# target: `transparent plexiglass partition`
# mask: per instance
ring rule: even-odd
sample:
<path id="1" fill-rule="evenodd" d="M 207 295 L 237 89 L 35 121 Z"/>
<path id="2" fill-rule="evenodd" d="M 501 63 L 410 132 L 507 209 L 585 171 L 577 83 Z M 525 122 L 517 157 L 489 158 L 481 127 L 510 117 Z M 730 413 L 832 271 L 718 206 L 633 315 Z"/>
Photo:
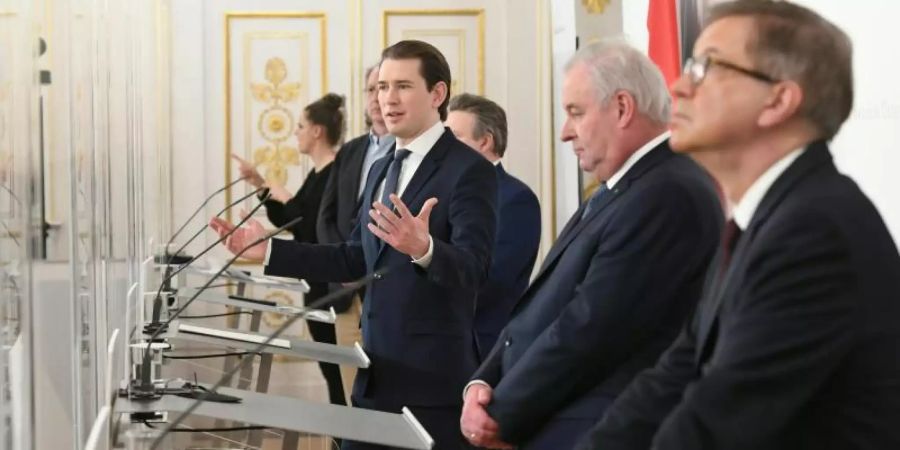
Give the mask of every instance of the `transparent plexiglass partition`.
<path id="1" fill-rule="evenodd" d="M 30 448 L 32 444 L 32 332 L 32 281 L 30 251 L 33 247 L 35 214 L 33 206 L 34 188 L 31 167 L 36 136 L 34 124 L 36 116 L 34 67 L 36 48 L 31 26 L 32 13 L 30 2 L 10 0 L 0 0 L 0 448 Z"/>
<path id="2" fill-rule="evenodd" d="M 5 189 L 0 195 L 0 320 L 3 348 L 0 397 L 0 449 L 84 448 L 91 430 L 123 380 L 130 376 L 127 345 L 141 333 L 137 329 L 144 294 L 138 290 L 141 262 L 152 252 L 149 237 L 169 227 L 168 208 L 161 208 L 159 198 L 166 198 L 168 139 L 161 124 L 167 124 L 167 78 L 159 76 L 160 44 L 157 35 L 159 10 L 168 2 L 151 0 L 0 0 L 0 175 Z M 10 367 L 16 341 L 27 344 L 20 353 L 26 367 Z M 24 430 L 21 446 L 12 444 L 9 429 L 16 425 Z M 14 406 L 17 402 L 27 409 L 22 417 Z"/>

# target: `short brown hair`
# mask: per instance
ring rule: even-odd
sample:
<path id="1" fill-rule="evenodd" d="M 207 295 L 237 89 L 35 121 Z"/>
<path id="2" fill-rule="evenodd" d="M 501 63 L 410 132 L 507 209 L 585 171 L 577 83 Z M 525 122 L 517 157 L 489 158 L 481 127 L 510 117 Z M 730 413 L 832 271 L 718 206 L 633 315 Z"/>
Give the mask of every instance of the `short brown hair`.
<path id="1" fill-rule="evenodd" d="M 343 136 L 345 120 L 344 117 L 344 98 L 337 94 L 329 93 L 312 103 L 308 104 L 304 109 L 307 120 L 313 124 L 322 126 L 325 130 L 326 140 L 333 146 L 338 145 L 341 141 Z"/>
<path id="2" fill-rule="evenodd" d="M 852 45 L 848 36 L 839 28 L 809 9 L 784 1 L 760 0 L 738 0 L 716 5 L 710 10 L 705 26 L 727 17 L 749 17 L 753 19 L 756 31 L 746 50 L 753 60 L 757 69 L 776 79 L 796 81 L 801 87 L 804 94 L 798 113 L 818 128 L 822 138 L 830 139 L 836 135 L 844 121 L 849 117 L 853 102 Z"/>
<path id="3" fill-rule="evenodd" d="M 439 107 L 439 114 L 442 121 L 446 120 L 448 104 L 450 97 L 451 74 L 448 63 L 442 53 L 432 45 L 422 41 L 412 40 L 402 40 L 382 51 L 382 60 L 387 59 L 401 60 L 406 59 L 416 59 L 420 61 L 420 75 L 425 79 L 427 90 L 432 91 L 437 83 L 441 82 L 445 84 L 447 92 L 446 97 Z"/>
<path id="4" fill-rule="evenodd" d="M 476 139 L 481 139 L 487 134 L 492 135 L 494 146 L 493 151 L 498 157 L 503 157 L 506 149 L 507 141 L 507 120 L 505 112 L 499 105 L 484 97 L 465 93 L 453 97 L 449 104 L 449 111 L 457 111 L 471 113 L 475 119 L 475 125 L 472 136 Z"/>

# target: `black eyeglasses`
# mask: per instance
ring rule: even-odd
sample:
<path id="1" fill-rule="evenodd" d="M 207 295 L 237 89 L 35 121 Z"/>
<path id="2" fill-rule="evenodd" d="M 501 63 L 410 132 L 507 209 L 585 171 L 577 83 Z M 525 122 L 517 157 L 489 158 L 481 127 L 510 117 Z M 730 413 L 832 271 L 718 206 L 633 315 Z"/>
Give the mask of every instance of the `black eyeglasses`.
<path id="1" fill-rule="evenodd" d="M 741 67 L 732 63 L 705 55 L 695 58 L 688 58 L 684 66 L 683 72 L 689 79 L 694 86 L 699 85 L 705 78 L 708 72 L 710 66 L 715 65 L 738 72 L 763 82 L 770 83 L 778 83 L 780 80 L 760 72 L 754 70 Z"/>

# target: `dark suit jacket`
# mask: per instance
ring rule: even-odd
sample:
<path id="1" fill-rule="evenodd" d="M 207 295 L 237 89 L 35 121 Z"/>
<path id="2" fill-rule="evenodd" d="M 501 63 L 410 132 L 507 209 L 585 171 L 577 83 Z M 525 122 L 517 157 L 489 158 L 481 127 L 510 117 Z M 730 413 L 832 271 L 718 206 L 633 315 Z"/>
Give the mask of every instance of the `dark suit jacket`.
<path id="1" fill-rule="evenodd" d="M 316 224 L 316 231 L 319 243 L 339 243 L 349 240 L 351 233 L 357 222 L 360 203 L 358 195 L 363 166 L 369 144 L 370 134 L 366 133 L 345 143 L 338 152 L 332 164 L 333 168 L 325 186 Z M 340 312 L 346 311 L 352 303 L 353 295 L 347 295 L 334 301 L 335 311 Z M 343 286 L 338 283 L 330 283 L 330 291 L 340 290 Z"/>
<path id="2" fill-rule="evenodd" d="M 437 197 L 439 201 L 430 215 L 430 231 L 434 244 L 433 258 L 427 271 L 412 263 L 409 257 L 380 242 L 364 225 L 370 221 L 361 219 L 349 242 L 325 245 L 312 245 L 274 239 L 266 274 L 336 282 L 350 281 L 381 268 L 392 267 L 392 271 L 367 289 L 362 318 L 365 351 L 371 360 L 370 368 L 358 372 L 352 396 L 380 409 L 399 410 L 399 406 L 456 406 L 461 404 L 460 391 L 478 364 L 472 340 L 476 293 L 487 276 L 495 233 L 496 179 L 493 166 L 477 153 L 457 140 L 448 129 L 424 158 L 401 197 L 415 215 L 429 197 Z M 374 164 L 365 191 L 360 217 L 368 217 L 372 199 L 386 172 L 389 158 L 383 158 Z"/>
<path id="3" fill-rule="evenodd" d="M 540 243 L 541 223 L 540 206 L 536 196 L 527 185 L 505 171 L 501 163 L 496 168 L 498 186 L 497 235 L 492 254 L 493 258 L 488 278 L 478 294 L 475 322 L 479 348 L 484 356 L 493 347 L 498 335 L 509 320 L 509 315 L 513 307 L 527 287 Z"/>
<path id="4" fill-rule="evenodd" d="M 825 143 L 812 144 L 771 186 L 739 240 L 726 274 L 719 276 L 713 263 L 698 313 L 655 366 L 635 379 L 580 448 L 621 449 L 765 449 L 769 450 L 900 449 L 900 256 L 878 212 L 853 181 L 837 172 Z"/>
<path id="5" fill-rule="evenodd" d="M 665 141 L 640 159 L 584 219 L 580 219 L 584 205 L 575 213 L 550 251 L 540 272 L 513 311 L 513 316 L 497 344 L 473 378 L 484 380 L 494 388 L 492 401 L 486 409 L 499 424 L 503 441 L 524 445 L 539 432 L 543 441 L 558 442 L 572 436 L 551 436 L 558 421 L 599 417 L 638 371 L 652 365 L 663 350 L 671 343 L 699 296 L 707 264 L 714 254 L 723 217 L 711 178 L 687 156 L 673 154 Z M 586 420 L 579 432 L 586 432 L 592 422 Z"/>
<path id="6" fill-rule="evenodd" d="M 319 243 L 336 243 L 348 241 L 357 221 L 359 208 L 359 199 L 358 195 L 362 168 L 369 144 L 369 134 L 365 133 L 345 143 L 338 152 L 332 165 L 331 175 L 326 183 L 319 211 L 319 216 L 316 227 Z"/>

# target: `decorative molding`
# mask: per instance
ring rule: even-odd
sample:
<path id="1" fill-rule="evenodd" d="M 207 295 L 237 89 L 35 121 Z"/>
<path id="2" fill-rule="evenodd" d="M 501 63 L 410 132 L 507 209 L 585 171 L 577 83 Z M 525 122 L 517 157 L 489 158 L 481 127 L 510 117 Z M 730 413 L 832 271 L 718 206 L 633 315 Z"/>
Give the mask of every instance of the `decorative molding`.
<path id="1" fill-rule="evenodd" d="M 320 81 L 322 95 L 328 92 L 327 49 L 327 18 L 325 12 L 279 12 L 265 11 L 257 12 L 235 11 L 226 13 L 224 19 L 224 44 L 225 138 L 225 176 L 226 184 L 232 180 L 231 154 L 233 150 L 232 105 L 232 38 L 233 22 L 237 20 L 282 19 L 304 19 L 317 21 L 319 29 L 320 57 L 318 63 L 320 67 Z M 247 125 L 250 112 L 248 99 L 253 98 L 253 90 L 249 85 L 250 64 L 247 59 L 250 55 L 250 43 L 254 37 L 258 39 L 290 39 L 308 35 L 308 33 L 291 30 L 280 31 L 272 30 L 257 30 L 248 34 L 243 41 L 244 59 L 243 69 L 245 86 L 240 89 L 244 94 L 245 128 L 249 128 Z M 257 121 L 257 128 L 278 127 L 276 123 L 279 119 L 283 122 L 288 118 L 290 123 L 283 123 L 287 128 L 288 138 L 295 124 L 291 112 L 284 107 L 282 93 L 277 105 L 270 103 L 271 114 L 262 114 Z M 279 146 L 285 139 L 278 138 L 272 154 L 268 158 L 260 152 L 261 158 L 272 163 L 276 166 L 284 159 L 280 157 L 283 146 Z M 232 189 L 225 191 L 225 204 L 232 203 Z M 245 129 L 245 144 L 250 149 L 249 129 Z M 301 57 L 301 63 L 306 67 L 311 66 L 308 57 Z M 226 220 L 232 221 L 231 209 L 226 212 Z M 277 167 L 272 173 L 275 178 L 280 178 Z M 308 90 L 308 82 L 298 88 Z M 292 162 L 293 158 L 287 158 L 287 163 Z M 270 58 L 268 63 L 277 64 Z M 257 92 L 262 95 L 263 90 Z M 266 117 L 270 120 L 267 124 Z"/>
<path id="2" fill-rule="evenodd" d="M 455 16 L 464 17 L 472 17 L 476 19 L 477 39 L 476 47 L 477 51 L 476 61 L 477 85 L 477 92 L 483 96 L 485 92 L 484 82 L 485 58 L 485 9 L 398 9 L 396 10 L 384 10 L 382 18 L 382 47 L 387 48 L 389 41 L 389 22 L 391 17 L 425 17 L 436 16 L 451 17 Z M 457 30 L 423 29 L 402 30 L 405 36 L 408 31 L 421 36 L 447 36 L 448 31 L 455 31 Z M 451 85 L 451 92 L 461 92 L 455 89 Z M 465 58 L 464 51 L 460 58 Z M 459 69 L 464 70 L 465 65 Z M 466 77 L 463 71 L 462 76 Z"/>
<path id="3" fill-rule="evenodd" d="M 586 10 L 590 14 L 602 14 L 611 1 L 609 0 L 582 0 L 582 4 Z"/>

